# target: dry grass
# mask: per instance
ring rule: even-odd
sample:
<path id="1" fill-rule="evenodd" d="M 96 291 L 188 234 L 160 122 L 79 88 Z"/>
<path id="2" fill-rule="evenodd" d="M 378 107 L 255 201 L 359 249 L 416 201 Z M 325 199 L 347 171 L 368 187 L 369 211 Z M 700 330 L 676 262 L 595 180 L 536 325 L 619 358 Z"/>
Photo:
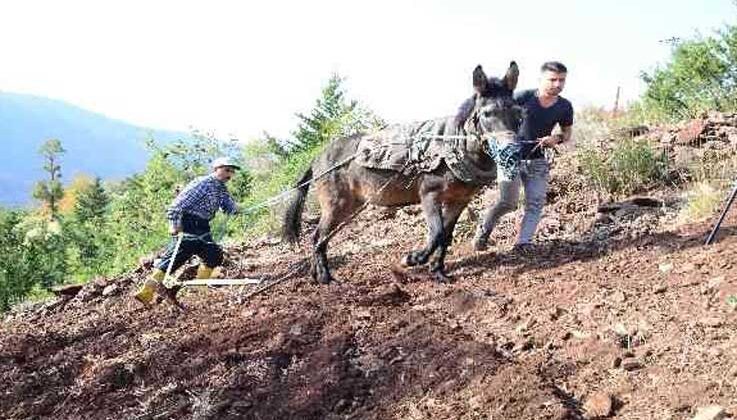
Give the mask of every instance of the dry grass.
<path id="1" fill-rule="evenodd" d="M 714 182 L 704 180 L 693 183 L 683 194 L 684 198 L 684 204 L 679 214 L 678 220 L 679 224 L 684 224 L 701 221 L 713 216 L 717 210 L 724 197 L 724 190 L 716 187 Z"/>

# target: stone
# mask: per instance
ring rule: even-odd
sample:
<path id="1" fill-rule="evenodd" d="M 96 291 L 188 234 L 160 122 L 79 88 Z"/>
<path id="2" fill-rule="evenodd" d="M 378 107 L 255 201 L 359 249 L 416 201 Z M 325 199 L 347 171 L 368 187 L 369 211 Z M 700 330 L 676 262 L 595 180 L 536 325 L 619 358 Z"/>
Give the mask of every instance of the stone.
<path id="1" fill-rule="evenodd" d="M 673 264 L 671 263 L 662 263 L 658 265 L 658 269 L 663 273 L 667 273 L 673 270 Z"/>
<path id="2" fill-rule="evenodd" d="M 614 368 L 618 368 L 620 367 L 622 362 L 622 358 L 618 356 L 615 356 L 612 360 L 612 367 Z"/>
<path id="3" fill-rule="evenodd" d="M 58 296 L 76 296 L 82 289 L 84 285 L 77 284 L 73 284 L 75 285 L 53 286 L 51 289 L 52 293 Z"/>
<path id="4" fill-rule="evenodd" d="M 640 369 L 642 366 L 640 362 L 637 359 L 633 358 L 627 358 L 622 361 L 621 366 L 623 370 L 628 371 L 632 371 Z"/>
<path id="5" fill-rule="evenodd" d="M 624 303 L 626 300 L 626 294 L 622 291 L 617 291 L 613 293 L 612 298 L 613 301 L 619 303 Z"/>
<path id="6" fill-rule="evenodd" d="M 588 418 L 598 418 L 607 417 L 612 414 L 613 406 L 613 399 L 610 393 L 602 392 L 595 392 L 587 399 L 583 406 L 583 408 Z"/>
<path id="7" fill-rule="evenodd" d="M 663 284 L 658 285 L 654 286 L 653 291 L 656 294 L 661 294 L 666 292 L 667 290 L 667 286 Z"/>
<path id="8" fill-rule="evenodd" d="M 102 296 L 109 296 L 115 293 L 118 289 L 118 285 L 114 283 L 110 284 L 104 288 L 102 292 Z"/>
<path id="9" fill-rule="evenodd" d="M 726 414 L 724 408 L 720 407 L 722 406 L 715 405 L 699 408 L 696 414 L 691 420 L 719 420 L 724 419 Z"/>
<path id="10" fill-rule="evenodd" d="M 699 318 L 698 324 L 704 326 L 714 328 L 722 327 L 723 323 L 722 319 L 716 317 L 705 317 L 700 319 Z"/>
<path id="11" fill-rule="evenodd" d="M 704 132 L 706 128 L 707 124 L 706 120 L 698 118 L 700 119 L 694 119 L 688 122 L 684 127 L 680 129 L 676 135 L 676 143 L 683 145 L 690 144 L 692 145 L 697 143 L 700 137 Z"/>

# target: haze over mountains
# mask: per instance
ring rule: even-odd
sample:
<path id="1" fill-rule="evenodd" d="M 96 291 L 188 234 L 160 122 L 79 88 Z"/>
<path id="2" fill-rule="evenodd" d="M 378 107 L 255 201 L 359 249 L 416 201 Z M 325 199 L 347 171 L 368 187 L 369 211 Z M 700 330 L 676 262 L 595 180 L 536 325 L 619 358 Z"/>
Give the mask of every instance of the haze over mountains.
<path id="1" fill-rule="evenodd" d="M 66 151 L 61 157 L 62 180 L 66 183 L 77 174 L 82 173 L 107 179 L 121 179 L 144 168 L 149 155 L 144 140 L 151 137 L 159 141 L 170 141 L 185 137 L 186 133 L 140 127 L 93 112 L 62 101 L 41 97 L 0 91 L 0 206 L 22 206 L 32 203 L 31 191 L 35 182 L 46 176 L 42 169 L 43 161 L 38 152 L 40 146 L 49 138 L 58 138 Z"/>

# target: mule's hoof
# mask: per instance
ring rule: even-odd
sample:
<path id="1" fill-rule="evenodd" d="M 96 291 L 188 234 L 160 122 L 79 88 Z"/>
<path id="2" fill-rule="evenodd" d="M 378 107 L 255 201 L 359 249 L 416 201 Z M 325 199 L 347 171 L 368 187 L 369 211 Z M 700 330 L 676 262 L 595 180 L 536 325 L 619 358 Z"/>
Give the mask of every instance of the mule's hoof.
<path id="1" fill-rule="evenodd" d="M 444 284 L 448 284 L 452 283 L 452 278 L 444 273 L 442 270 L 438 270 L 432 272 L 434 278 L 437 283 Z"/>
<path id="2" fill-rule="evenodd" d="M 400 262 L 401 266 L 406 267 L 410 267 L 414 265 L 414 264 L 411 263 L 412 258 L 410 254 L 403 256 Z"/>
<path id="3" fill-rule="evenodd" d="M 325 285 L 329 284 L 334 280 L 332 276 L 328 270 L 323 268 L 317 265 L 313 274 L 313 279 L 319 284 Z"/>
<path id="4" fill-rule="evenodd" d="M 427 263 L 427 258 L 424 258 L 422 251 L 412 251 L 405 255 L 402 259 L 401 263 L 406 267 L 411 267 L 421 265 Z"/>

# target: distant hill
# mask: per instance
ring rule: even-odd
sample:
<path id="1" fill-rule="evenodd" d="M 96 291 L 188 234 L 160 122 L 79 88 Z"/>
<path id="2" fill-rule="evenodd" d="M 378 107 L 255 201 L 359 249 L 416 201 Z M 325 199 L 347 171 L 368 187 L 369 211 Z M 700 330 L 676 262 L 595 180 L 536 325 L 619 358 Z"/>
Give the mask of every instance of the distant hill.
<path id="1" fill-rule="evenodd" d="M 139 127 L 92 112 L 62 101 L 30 95 L 0 92 L 0 206 L 21 206 L 31 202 L 30 192 L 35 182 L 43 178 L 42 163 L 38 150 L 42 143 L 52 137 L 60 140 L 66 152 L 61 158 L 63 180 L 68 181 L 78 172 L 109 179 L 120 179 L 144 168 L 148 155 L 143 141 L 151 137 L 160 141 L 170 141 L 185 137 L 184 133 Z"/>

